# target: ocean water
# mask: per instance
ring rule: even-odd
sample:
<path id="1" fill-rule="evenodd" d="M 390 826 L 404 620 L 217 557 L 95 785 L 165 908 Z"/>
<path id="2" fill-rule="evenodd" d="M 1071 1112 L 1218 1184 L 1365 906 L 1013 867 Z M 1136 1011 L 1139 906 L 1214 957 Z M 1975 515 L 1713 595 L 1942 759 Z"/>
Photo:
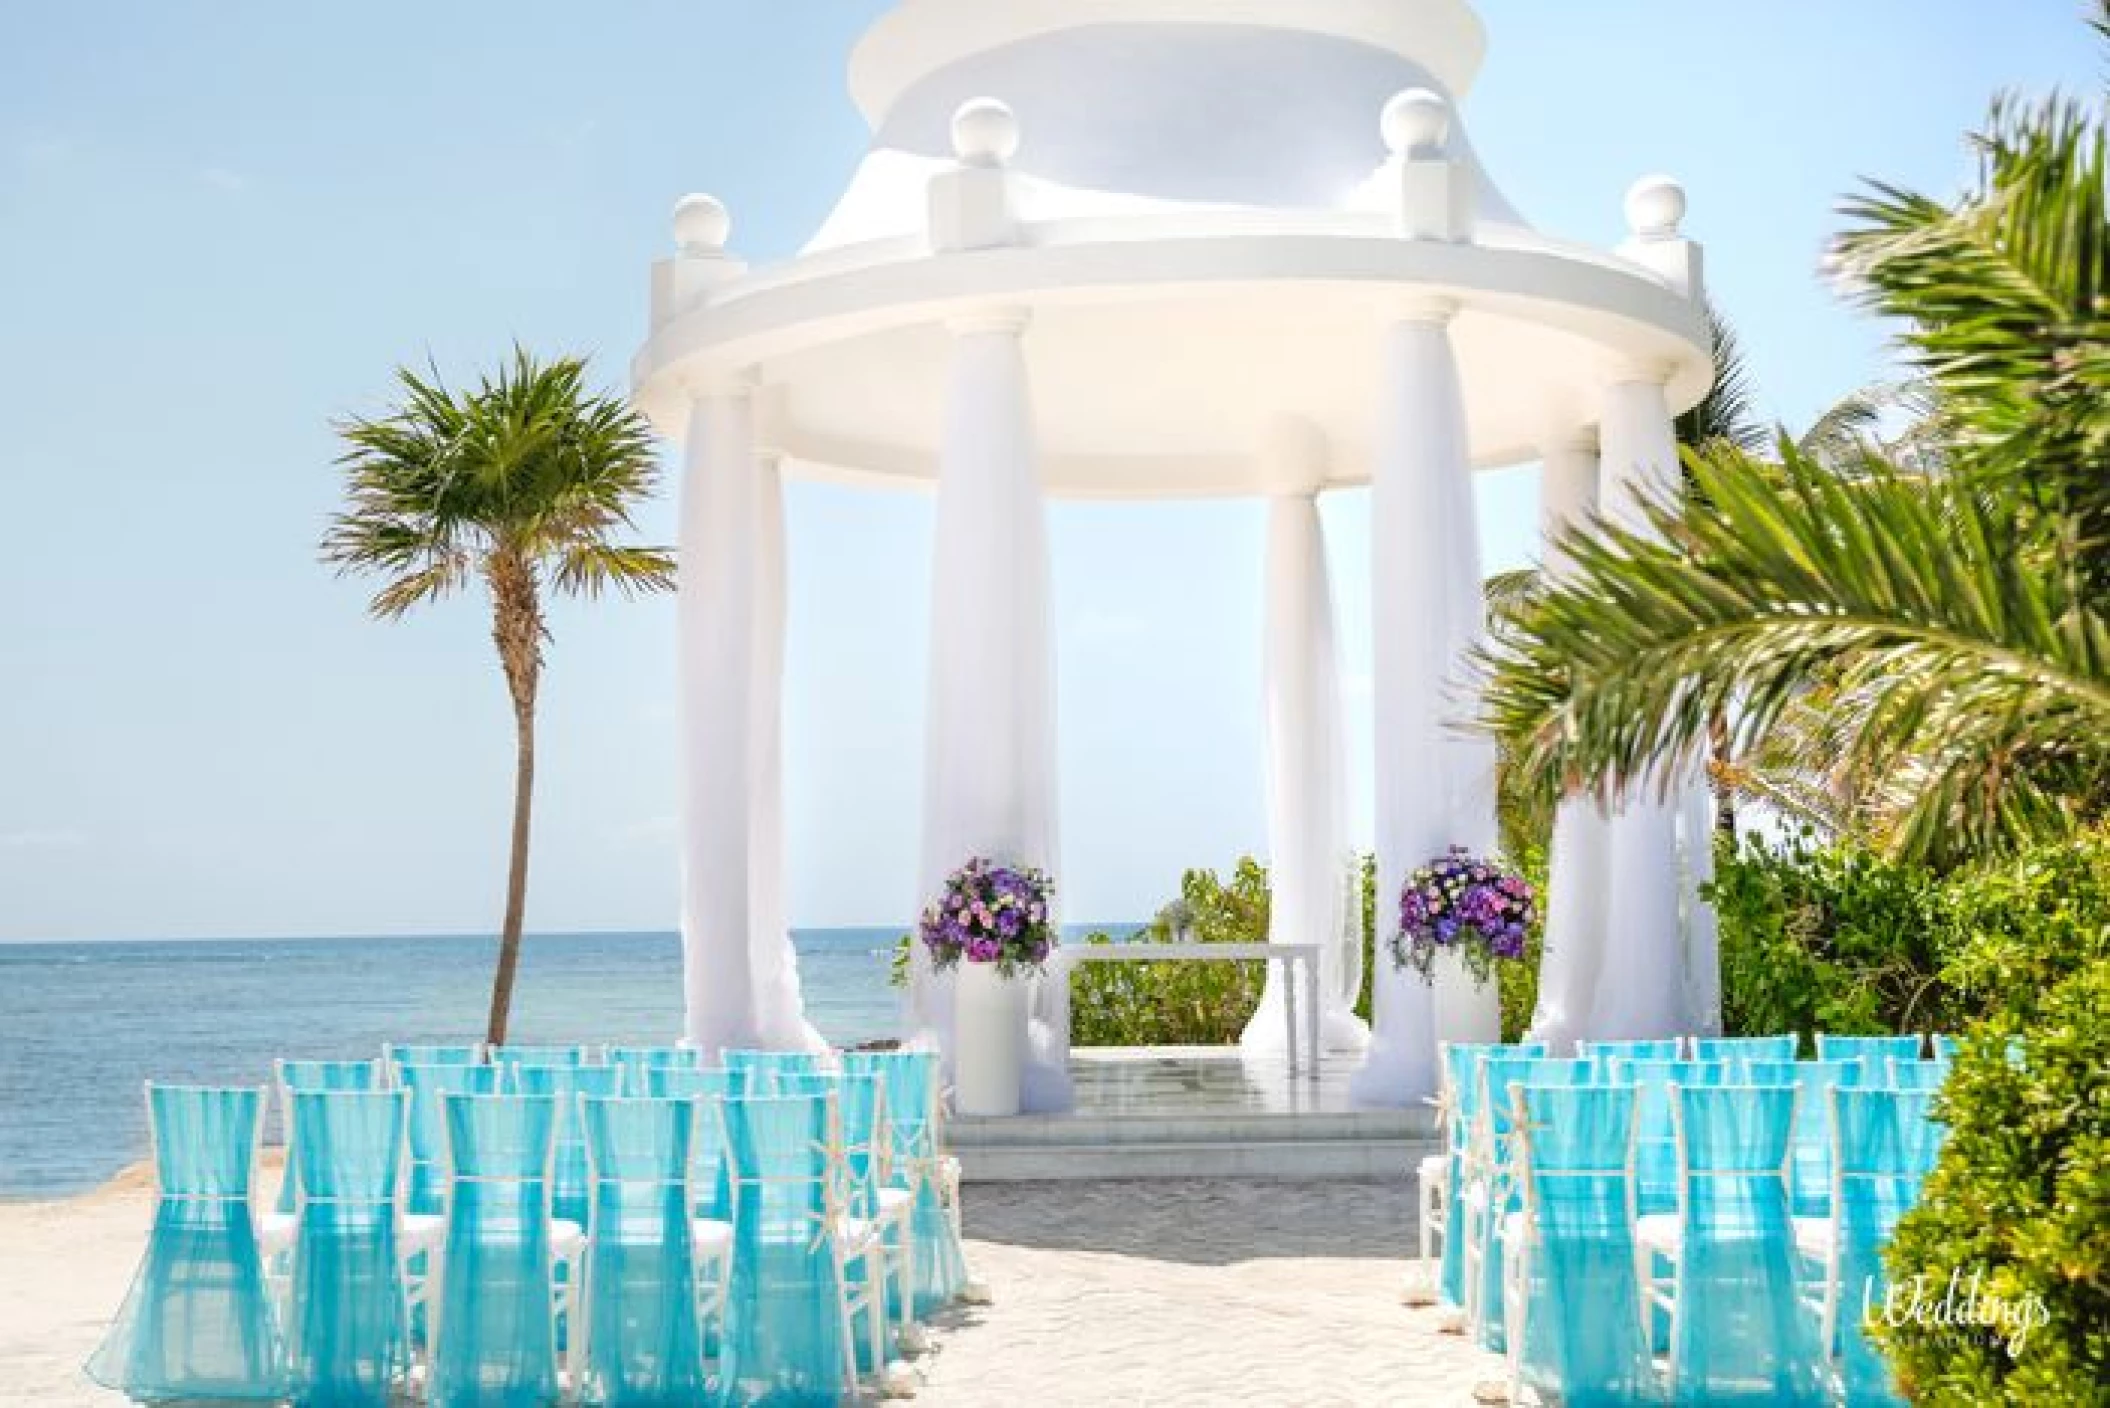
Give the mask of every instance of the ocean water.
<path id="1" fill-rule="evenodd" d="M 269 1079 L 273 1058 L 374 1058 L 388 1041 L 470 1041 L 482 1035 L 497 941 L 489 936 L 0 945 L 0 1197 L 57 1196 L 89 1189 L 148 1153 L 141 1083 L 147 1081 L 261 1084 Z M 666 933 L 531 935 L 524 945 L 509 1036 L 520 1043 L 670 1043 L 679 1035 L 682 1007 L 679 937 Z M 899 1004 L 886 979 L 892 942 L 907 926 L 804 930 L 795 934 L 809 1019 L 833 1042 L 844 1045 L 894 1034 Z"/>

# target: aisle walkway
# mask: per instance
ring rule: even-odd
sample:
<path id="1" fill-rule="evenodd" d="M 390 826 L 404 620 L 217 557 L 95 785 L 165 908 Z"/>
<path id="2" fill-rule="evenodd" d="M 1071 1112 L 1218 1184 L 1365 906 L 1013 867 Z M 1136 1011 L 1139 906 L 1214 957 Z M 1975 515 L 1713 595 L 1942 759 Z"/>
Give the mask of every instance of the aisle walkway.
<path id="1" fill-rule="evenodd" d="M 1419 1408 L 1471 1404 L 1474 1385 L 1500 1379 L 1501 1361 L 1437 1330 L 1438 1311 L 1403 1309 L 1399 1297 L 1411 1235 L 1409 1195 L 1403 1179 L 1395 1184 L 1182 1182 L 983 1185 L 967 1190 L 969 1255 L 997 1298 L 991 1306 L 956 1310 L 919 1366 L 926 1382 L 912 1403 L 924 1408 L 1030 1404 L 1035 1408 L 1247 1404 L 1286 1408 Z"/>

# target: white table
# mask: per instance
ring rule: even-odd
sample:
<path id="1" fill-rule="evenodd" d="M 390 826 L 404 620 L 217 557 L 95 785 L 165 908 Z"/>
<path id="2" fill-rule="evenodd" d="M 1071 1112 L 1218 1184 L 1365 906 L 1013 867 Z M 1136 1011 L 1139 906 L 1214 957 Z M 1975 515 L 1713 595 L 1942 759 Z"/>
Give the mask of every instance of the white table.
<path id="1" fill-rule="evenodd" d="M 1081 944 L 1059 948 L 1065 979 L 1072 965 L 1089 962 L 1227 961 L 1281 962 L 1285 981 L 1284 1009 L 1290 1074 L 1316 1079 L 1319 1072 L 1319 944 L 1273 943 L 1128 942 L 1111 944 Z M 1297 969 L 1304 968 L 1304 982 L 1301 990 L 1305 1014 L 1305 1038 L 1302 1063 L 1296 1036 L 1296 1014 L 1300 993 Z"/>

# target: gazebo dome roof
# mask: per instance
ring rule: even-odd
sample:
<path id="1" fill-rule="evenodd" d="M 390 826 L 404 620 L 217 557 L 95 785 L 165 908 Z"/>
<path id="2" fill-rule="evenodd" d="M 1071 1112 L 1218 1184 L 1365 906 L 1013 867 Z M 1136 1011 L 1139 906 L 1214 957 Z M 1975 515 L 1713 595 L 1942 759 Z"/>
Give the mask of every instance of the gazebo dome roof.
<path id="1" fill-rule="evenodd" d="M 1464 0 L 908 0 L 870 30 L 851 60 L 851 89 L 874 131 L 869 152 L 809 249 L 820 250 L 921 229 L 928 177 L 953 162 L 950 122 L 961 104 L 986 95 L 999 96 L 1017 115 L 1024 141 L 1009 166 L 1018 173 L 1021 217 L 1042 220 L 1212 206 L 1254 209 L 1377 209 L 1384 198 L 1371 179 L 1388 156 L 1372 117 L 1402 89 L 1427 88 L 1457 103 L 1468 90 L 1485 51 L 1483 28 Z M 1472 156 L 1469 139 L 1453 115 L 1452 152 L 1474 166 L 1482 223 L 1514 226 L 1524 223 Z"/>

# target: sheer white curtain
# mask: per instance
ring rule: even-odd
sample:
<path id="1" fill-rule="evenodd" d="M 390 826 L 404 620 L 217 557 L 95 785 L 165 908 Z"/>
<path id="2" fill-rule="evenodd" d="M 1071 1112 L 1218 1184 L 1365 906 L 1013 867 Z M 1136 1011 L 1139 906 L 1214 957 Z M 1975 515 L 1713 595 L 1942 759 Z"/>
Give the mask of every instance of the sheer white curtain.
<path id="1" fill-rule="evenodd" d="M 1604 941 L 1586 1035 L 1601 1039 L 1664 1037 L 1684 1033 L 1688 1022 L 1687 958 L 1683 917 L 1685 898 L 1679 846 L 1681 800 L 1678 788 L 1665 798 L 1656 776 L 1636 779 L 1611 816 Z M 1603 499 L 1606 519 L 1634 530 L 1646 527 L 1640 508 L 1643 496 L 1668 490 L 1679 471 L 1673 425 L 1661 381 L 1629 378 L 1608 388 L 1602 425 Z"/>
<path id="2" fill-rule="evenodd" d="M 783 797 L 783 684 L 787 622 L 785 528 L 781 464 L 778 455 L 766 452 L 757 458 L 754 544 L 756 603 L 752 705 L 751 801 L 752 817 L 750 959 L 758 1039 L 768 1049 L 822 1051 L 828 1043 L 805 1017 L 796 953 L 788 925 L 785 895 L 785 827 Z"/>
<path id="3" fill-rule="evenodd" d="M 1433 310 L 1393 325 L 1386 335 L 1380 431 L 1373 473 L 1372 517 L 1374 703 L 1379 937 L 1392 933 L 1400 885 L 1411 871 L 1452 844 L 1486 848 L 1494 841 L 1492 748 L 1458 727 L 1474 709 L 1457 691 L 1463 653 L 1485 628 L 1463 398 L 1445 311 Z M 1356 1101 L 1372 1105 L 1406 1106 L 1434 1092 L 1437 1031 L 1483 1028 L 1491 998 L 1449 978 L 1433 989 L 1412 971 L 1394 968 L 1381 945 L 1373 980 L 1374 1029 L 1369 1051 L 1350 1088 Z"/>
<path id="4" fill-rule="evenodd" d="M 1320 1041 L 1327 1050 L 1360 1051 L 1368 1039 L 1368 1029 L 1353 1011 L 1362 976 L 1359 860 L 1348 838 L 1346 759 L 1334 610 L 1316 489 L 1300 487 L 1300 492 L 1279 494 L 1269 502 L 1264 671 L 1270 865 L 1270 943 L 1319 943 Z M 1271 963 L 1260 1007 L 1240 1038 L 1243 1048 L 1253 1054 L 1284 1055 L 1284 974 Z M 1302 1002 L 1294 1014 L 1299 1042 L 1305 1039 Z"/>
<path id="5" fill-rule="evenodd" d="M 1607 915 L 1606 869 L 1609 861 L 1609 822 L 1601 803 L 1591 795 L 1565 797 L 1558 806 L 1551 843 L 1544 938 L 1536 1006 L 1528 1036 L 1545 1042 L 1555 1054 L 1567 1054 L 1577 1039 L 1587 1035 Z M 1557 545 L 1562 533 L 1587 519 L 1598 501 L 1599 463 L 1595 444 L 1580 440 L 1547 448 L 1543 456 L 1541 524 L 1545 545 L 1540 571 L 1553 580 L 1567 569 L 1567 559 Z"/>
<path id="6" fill-rule="evenodd" d="M 937 502 L 923 846 L 917 910 L 937 894 L 949 873 L 974 856 L 1044 868 L 1060 883 L 1057 825 L 1054 667 L 1046 525 L 1022 346 L 1023 316 L 1000 315 L 956 324 Z M 1068 987 L 1058 962 L 1032 986 L 1022 1095 L 1028 1111 L 1068 1108 Z M 919 944 L 913 961 L 909 1002 L 914 1035 L 952 1054 L 952 981 L 931 969 Z"/>
<path id="7" fill-rule="evenodd" d="M 751 906 L 750 718 L 755 657 L 756 481 L 751 397 L 745 387 L 723 387 L 699 393 L 692 404 L 685 443 L 678 595 L 682 841 L 682 907 L 686 1040 L 706 1053 L 755 1044 L 762 1038 L 755 1010 L 750 941 L 754 916 Z"/>

